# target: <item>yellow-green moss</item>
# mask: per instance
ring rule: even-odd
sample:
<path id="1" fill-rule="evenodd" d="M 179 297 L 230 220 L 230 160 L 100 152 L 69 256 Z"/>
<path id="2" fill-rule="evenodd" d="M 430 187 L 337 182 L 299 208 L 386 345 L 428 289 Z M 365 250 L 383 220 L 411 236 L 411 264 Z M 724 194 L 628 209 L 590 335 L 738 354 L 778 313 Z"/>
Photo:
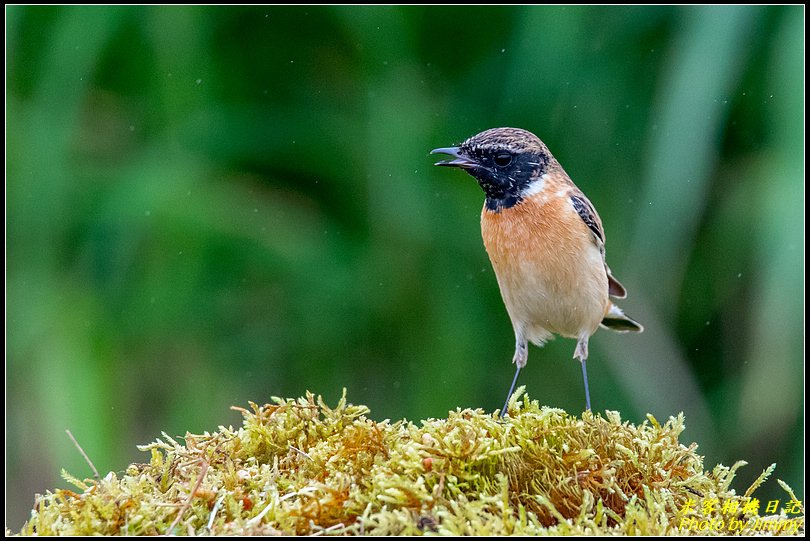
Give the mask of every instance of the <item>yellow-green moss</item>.
<path id="1" fill-rule="evenodd" d="M 746 524 L 741 533 L 754 533 L 756 512 L 721 513 L 721 506 L 704 514 L 704 501 L 747 500 L 772 469 L 768 469 L 746 493 L 738 495 L 729 487 L 741 462 L 730 468 L 721 465 L 706 473 L 696 444 L 685 446 L 677 441 L 685 426 L 682 414 L 661 425 L 651 416 L 638 427 L 622 421 L 618 412 L 573 416 L 515 395 L 510 404 L 510 415 L 504 419 L 480 410 L 456 410 L 446 419 L 430 419 L 417 424 L 406 421 L 376 422 L 366 417 L 369 408 L 348 404 L 344 396 L 334 409 L 308 393 L 304 399 L 274 399 L 274 404 L 241 409 L 244 419 L 241 429 L 220 427 L 217 432 L 185 436 L 183 444 L 167 435 L 139 449 L 152 454 L 149 463 L 130 465 L 122 476 L 112 472 L 99 481 L 81 481 L 64 474 L 81 492 L 59 489 L 37 497 L 31 518 L 23 527 L 21 534 L 318 534 L 644 534 L 695 533 L 701 521 L 723 519 L 726 527 L 699 533 L 729 534 L 733 519 Z M 803 515 L 788 515 L 783 511 L 773 521 L 801 520 L 803 532 Z"/>

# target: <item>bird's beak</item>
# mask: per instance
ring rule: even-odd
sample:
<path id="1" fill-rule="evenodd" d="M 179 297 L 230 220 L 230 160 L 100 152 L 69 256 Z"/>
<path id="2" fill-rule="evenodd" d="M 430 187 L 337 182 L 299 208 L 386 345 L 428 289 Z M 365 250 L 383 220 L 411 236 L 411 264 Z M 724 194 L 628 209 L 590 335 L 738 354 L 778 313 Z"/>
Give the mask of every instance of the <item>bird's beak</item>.
<path id="1" fill-rule="evenodd" d="M 441 166 L 450 166 L 464 168 L 470 168 L 477 167 L 478 163 L 460 153 L 460 147 L 449 147 L 447 148 L 438 148 L 431 151 L 431 154 L 446 154 L 451 156 L 455 159 L 442 160 L 435 163 L 434 165 Z"/>

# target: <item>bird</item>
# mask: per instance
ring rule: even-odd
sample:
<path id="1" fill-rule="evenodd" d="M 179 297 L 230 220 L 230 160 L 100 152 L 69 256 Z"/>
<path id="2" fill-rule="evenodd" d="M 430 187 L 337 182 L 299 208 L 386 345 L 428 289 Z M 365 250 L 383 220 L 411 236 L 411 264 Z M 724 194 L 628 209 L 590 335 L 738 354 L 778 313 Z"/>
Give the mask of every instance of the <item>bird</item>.
<path id="1" fill-rule="evenodd" d="M 580 361 L 585 390 L 586 409 L 591 410 L 586 364 L 590 337 L 601 327 L 620 332 L 643 332 L 643 326 L 623 312 L 610 298 L 626 298 L 626 289 L 612 274 L 605 260 L 605 235 L 601 220 L 591 202 L 575 184 L 544 143 L 532 132 L 520 128 L 501 127 L 486 130 L 470 137 L 458 146 L 433 149 L 430 154 L 446 154 L 451 158 L 435 162 L 437 166 L 460 168 L 476 179 L 485 196 L 481 217 L 481 230 L 484 245 L 495 273 L 501 294 L 515 333 L 515 352 L 512 361 L 517 367 L 500 417 L 504 416 L 521 370 L 527 363 L 529 341 L 540 347 L 555 335 L 577 339 L 573 358 Z"/>

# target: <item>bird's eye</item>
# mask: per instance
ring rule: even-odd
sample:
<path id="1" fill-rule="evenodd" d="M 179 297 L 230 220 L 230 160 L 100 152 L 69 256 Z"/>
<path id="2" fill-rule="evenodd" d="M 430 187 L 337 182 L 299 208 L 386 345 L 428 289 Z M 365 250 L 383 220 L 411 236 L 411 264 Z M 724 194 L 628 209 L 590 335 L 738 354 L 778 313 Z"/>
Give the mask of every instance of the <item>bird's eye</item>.
<path id="1" fill-rule="evenodd" d="M 513 157 L 511 153 L 507 152 L 500 152 L 494 156 L 494 163 L 499 167 L 505 167 L 509 165 L 512 161 Z"/>

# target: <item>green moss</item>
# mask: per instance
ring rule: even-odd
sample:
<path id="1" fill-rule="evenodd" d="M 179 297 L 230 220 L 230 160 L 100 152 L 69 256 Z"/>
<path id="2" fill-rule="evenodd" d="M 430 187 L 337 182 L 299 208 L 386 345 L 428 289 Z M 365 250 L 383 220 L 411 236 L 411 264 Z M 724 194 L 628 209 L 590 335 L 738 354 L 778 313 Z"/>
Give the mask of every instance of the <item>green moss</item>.
<path id="1" fill-rule="evenodd" d="M 23 527 L 21 534 L 103 535 L 140 534 L 372 534 L 376 535 L 463 534 L 671 534 L 697 530 L 699 521 L 723 519 L 727 527 L 702 533 L 730 533 L 731 518 L 750 525 L 742 533 L 750 533 L 758 516 L 754 511 L 722 513 L 720 506 L 704 515 L 702 504 L 709 499 L 746 501 L 770 473 L 770 467 L 748 491 L 738 496 L 730 486 L 740 462 L 733 467 L 718 466 L 707 473 L 694 444 L 686 446 L 678 442 L 685 425 L 682 414 L 661 425 L 651 416 L 638 427 L 622 420 L 617 412 L 572 416 L 561 410 L 542 407 L 517 393 L 510 403 L 510 416 L 502 420 L 481 410 L 457 410 L 444 419 L 430 419 L 417 424 L 406 421 L 376 422 L 366 417 L 369 408 L 348 404 L 344 396 L 334 409 L 308 393 L 304 399 L 274 399 L 274 404 L 241 409 L 244 425 L 238 429 L 220 427 L 218 432 L 184 436 L 184 445 L 167 435 L 139 449 L 151 453 L 149 463 L 130 465 L 122 476 L 112 472 L 99 481 L 67 478 L 81 492 L 59 489 L 37 497 L 31 518 Z M 772 520 L 795 519 L 783 513 Z"/>

